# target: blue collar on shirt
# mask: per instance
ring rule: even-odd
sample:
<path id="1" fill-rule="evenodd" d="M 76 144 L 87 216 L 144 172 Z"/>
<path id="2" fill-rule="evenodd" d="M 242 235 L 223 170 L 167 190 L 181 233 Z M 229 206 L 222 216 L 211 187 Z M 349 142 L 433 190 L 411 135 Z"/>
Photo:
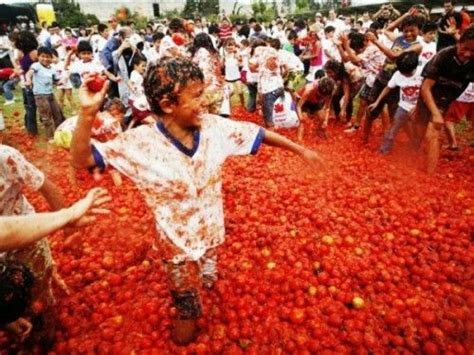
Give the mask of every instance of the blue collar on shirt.
<path id="1" fill-rule="evenodd" d="M 189 157 L 193 157 L 197 150 L 199 146 L 200 138 L 200 130 L 196 128 L 193 132 L 193 145 L 192 149 L 190 149 L 184 145 L 177 139 L 172 135 L 164 125 L 163 122 L 160 121 L 156 123 L 156 126 L 159 130 L 176 148 Z"/>

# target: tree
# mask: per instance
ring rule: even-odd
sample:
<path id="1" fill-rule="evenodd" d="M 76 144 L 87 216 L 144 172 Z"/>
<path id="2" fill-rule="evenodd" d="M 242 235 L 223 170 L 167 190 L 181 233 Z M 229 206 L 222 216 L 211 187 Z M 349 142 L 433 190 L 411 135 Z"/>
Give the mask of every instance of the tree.
<path id="1" fill-rule="evenodd" d="M 271 20 L 275 18 L 275 10 L 277 10 L 272 8 L 274 7 L 267 7 L 267 4 L 261 0 L 257 0 L 259 1 L 254 1 L 251 6 L 252 8 L 253 16 L 258 22 L 267 23 L 271 22 Z"/>
<path id="2" fill-rule="evenodd" d="M 197 11 L 197 1 L 195 0 L 186 0 L 186 2 L 184 8 L 182 12 L 182 16 L 185 18 L 194 18 Z"/>
<path id="3" fill-rule="evenodd" d="M 76 28 L 80 26 L 90 26 L 100 23 L 99 19 L 93 14 L 84 14 L 81 10 L 79 4 L 75 3 L 74 0 L 53 0 L 53 6 L 55 10 L 57 21 L 62 27 L 71 27 Z"/>

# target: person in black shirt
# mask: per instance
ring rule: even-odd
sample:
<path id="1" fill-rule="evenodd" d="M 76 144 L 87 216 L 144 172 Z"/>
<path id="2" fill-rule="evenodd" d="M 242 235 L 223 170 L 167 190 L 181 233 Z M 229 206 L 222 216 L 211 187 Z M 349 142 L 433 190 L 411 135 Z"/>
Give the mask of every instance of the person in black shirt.
<path id="1" fill-rule="evenodd" d="M 441 17 L 438 23 L 439 31 L 437 46 L 437 52 L 449 46 L 456 44 L 455 33 L 460 30 L 463 23 L 462 16 L 459 12 L 455 11 L 455 1 L 444 1 L 445 14 Z"/>
<path id="2" fill-rule="evenodd" d="M 417 106 L 417 132 L 418 144 L 421 140 L 422 134 L 426 130 L 426 138 L 428 142 L 428 172 L 432 173 L 436 166 L 439 155 L 439 131 L 444 125 L 444 120 L 443 115 L 451 103 L 457 99 L 463 92 L 470 82 L 474 82 L 474 24 L 466 29 L 462 34 L 459 41 L 456 45 L 445 48 L 436 54 L 426 65 L 421 75 L 425 78 L 421 88 L 421 97 Z"/>

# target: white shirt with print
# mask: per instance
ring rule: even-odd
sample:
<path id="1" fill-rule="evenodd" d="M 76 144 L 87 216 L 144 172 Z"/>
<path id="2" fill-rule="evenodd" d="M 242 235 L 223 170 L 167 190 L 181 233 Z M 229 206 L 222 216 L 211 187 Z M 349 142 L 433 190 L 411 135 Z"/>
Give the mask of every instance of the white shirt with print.
<path id="1" fill-rule="evenodd" d="M 436 53 L 437 51 L 437 45 L 435 41 L 428 43 L 421 37 L 420 39 L 419 37 L 419 42 L 422 47 L 422 50 L 419 57 L 420 65 L 423 68 L 431 59 Z"/>
<path id="2" fill-rule="evenodd" d="M 400 97 L 399 106 L 409 112 L 410 112 L 414 109 L 416 105 L 418 100 L 423 79 L 421 75 L 422 70 L 419 66 L 415 72 L 412 76 L 408 77 L 397 71 L 395 73 L 387 85 L 391 89 L 398 87 L 400 88 Z"/>
<path id="3" fill-rule="evenodd" d="M 147 204 L 154 214 L 157 231 L 161 238 L 167 238 L 183 252 L 172 260 L 178 262 L 185 260 L 198 260 L 207 250 L 223 243 L 225 237 L 221 171 L 223 163 L 230 156 L 251 154 L 256 152 L 263 139 L 264 133 L 263 129 L 252 123 L 246 123 L 229 120 L 214 115 L 204 114 L 201 120 L 201 128 L 195 131 L 193 149 L 187 148 L 174 139 L 161 122 L 154 125 L 145 125 L 125 132 L 112 141 L 94 144 L 96 151 L 96 161 L 102 159 L 132 180 L 144 196 Z"/>

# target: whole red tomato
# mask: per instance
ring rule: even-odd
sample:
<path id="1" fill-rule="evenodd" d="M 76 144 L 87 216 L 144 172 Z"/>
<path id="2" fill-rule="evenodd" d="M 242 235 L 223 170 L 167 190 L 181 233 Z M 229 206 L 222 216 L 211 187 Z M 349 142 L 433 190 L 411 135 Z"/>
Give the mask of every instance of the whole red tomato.
<path id="1" fill-rule="evenodd" d="M 100 92 L 105 84 L 106 80 L 103 76 L 97 75 L 95 76 L 94 76 L 92 80 L 87 83 L 87 86 L 89 90 L 93 92 Z"/>

